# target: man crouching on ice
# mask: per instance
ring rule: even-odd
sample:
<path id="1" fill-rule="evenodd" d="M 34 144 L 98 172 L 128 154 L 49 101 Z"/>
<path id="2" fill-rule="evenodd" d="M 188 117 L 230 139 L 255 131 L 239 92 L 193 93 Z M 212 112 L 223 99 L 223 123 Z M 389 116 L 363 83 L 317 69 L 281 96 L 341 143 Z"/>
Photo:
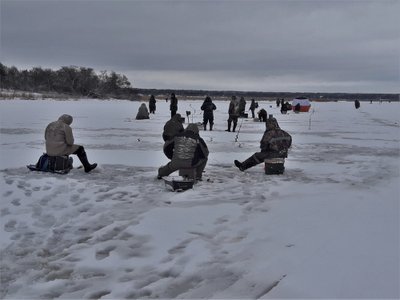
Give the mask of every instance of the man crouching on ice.
<path id="1" fill-rule="evenodd" d="M 202 173 L 207 163 L 209 151 L 205 142 L 199 135 L 199 130 L 196 124 L 189 124 L 183 132 L 179 133 L 171 140 L 167 141 L 164 147 L 164 152 L 171 161 L 166 165 L 159 168 L 158 173 L 158 180 L 180 169 L 196 168 L 196 180 L 202 180 Z"/>
<path id="2" fill-rule="evenodd" d="M 252 167 L 260 163 L 264 162 L 265 159 L 276 158 L 287 158 L 288 149 L 290 148 L 292 141 L 290 134 L 280 128 L 277 120 L 270 115 L 270 117 L 266 122 L 266 129 L 260 143 L 261 152 L 257 152 L 243 162 L 240 162 L 237 160 L 234 161 L 235 166 L 239 168 L 242 171 Z"/>

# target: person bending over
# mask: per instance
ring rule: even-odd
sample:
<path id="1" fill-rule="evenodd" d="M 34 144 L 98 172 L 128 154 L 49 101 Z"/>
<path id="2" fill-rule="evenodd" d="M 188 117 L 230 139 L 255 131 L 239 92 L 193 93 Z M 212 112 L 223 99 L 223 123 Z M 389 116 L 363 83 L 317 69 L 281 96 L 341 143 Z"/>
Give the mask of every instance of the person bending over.
<path id="1" fill-rule="evenodd" d="M 157 178 L 160 179 L 164 176 L 166 176 L 180 169 L 196 168 L 196 180 L 202 180 L 202 173 L 207 163 L 209 151 L 205 142 L 199 135 L 199 130 L 196 124 L 189 124 L 184 132 L 177 134 L 172 140 L 165 142 L 164 151 L 169 159 L 172 159 L 168 164 L 159 168 Z"/>

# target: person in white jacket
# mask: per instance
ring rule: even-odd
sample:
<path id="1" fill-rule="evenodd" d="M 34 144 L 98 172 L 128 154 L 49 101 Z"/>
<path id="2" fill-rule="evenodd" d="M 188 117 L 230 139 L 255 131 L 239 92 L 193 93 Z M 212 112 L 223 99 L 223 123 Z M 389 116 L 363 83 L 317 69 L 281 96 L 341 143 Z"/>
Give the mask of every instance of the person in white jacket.
<path id="1" fill-rule="evenodd" d="M 72 116 L 66 114 L 62 114 L 57 121 L 52 122 L 46 127 L 45 134 L 46 152 L 48 156 L 61 156 L 73 154 L 77 155 L 84 167 L 85 172 L 89 172 L 97 167 L 97 163 L 91 164 L 89 163 L 87 157 L 84 147 L 82 145 L 74 144 L 74 139 L 71 126 L 73 120 Z"/>

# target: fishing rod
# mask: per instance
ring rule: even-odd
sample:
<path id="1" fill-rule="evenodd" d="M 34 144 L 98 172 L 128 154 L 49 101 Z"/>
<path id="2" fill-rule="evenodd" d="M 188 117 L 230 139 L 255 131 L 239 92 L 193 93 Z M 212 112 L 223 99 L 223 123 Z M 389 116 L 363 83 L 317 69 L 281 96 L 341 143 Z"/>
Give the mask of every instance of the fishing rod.
<path id="1" fill-rule="evenodd" d="M 237 133 L 235 138 L 235 142 L 239 141 L 238 140 L 239 134 L 240 134 L 240 130 L 242 126 L 244 118 L 241 118 L 241 120 Z"/>

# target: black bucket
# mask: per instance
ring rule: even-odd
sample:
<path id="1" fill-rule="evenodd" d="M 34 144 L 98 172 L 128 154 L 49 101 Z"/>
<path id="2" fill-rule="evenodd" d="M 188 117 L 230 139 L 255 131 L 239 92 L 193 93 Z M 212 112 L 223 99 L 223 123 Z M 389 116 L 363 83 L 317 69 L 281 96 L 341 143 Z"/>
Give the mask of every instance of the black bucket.
<path id="1" fill-rule="evenodd" d="M 275 158 L 271 159 L 268 159 L 264 160 L 265 166 L 265 174 L 270 175 L 276 175 L 283 174 L 285 169 L 284 165 L 285 159 L 283 158 Z"/>

